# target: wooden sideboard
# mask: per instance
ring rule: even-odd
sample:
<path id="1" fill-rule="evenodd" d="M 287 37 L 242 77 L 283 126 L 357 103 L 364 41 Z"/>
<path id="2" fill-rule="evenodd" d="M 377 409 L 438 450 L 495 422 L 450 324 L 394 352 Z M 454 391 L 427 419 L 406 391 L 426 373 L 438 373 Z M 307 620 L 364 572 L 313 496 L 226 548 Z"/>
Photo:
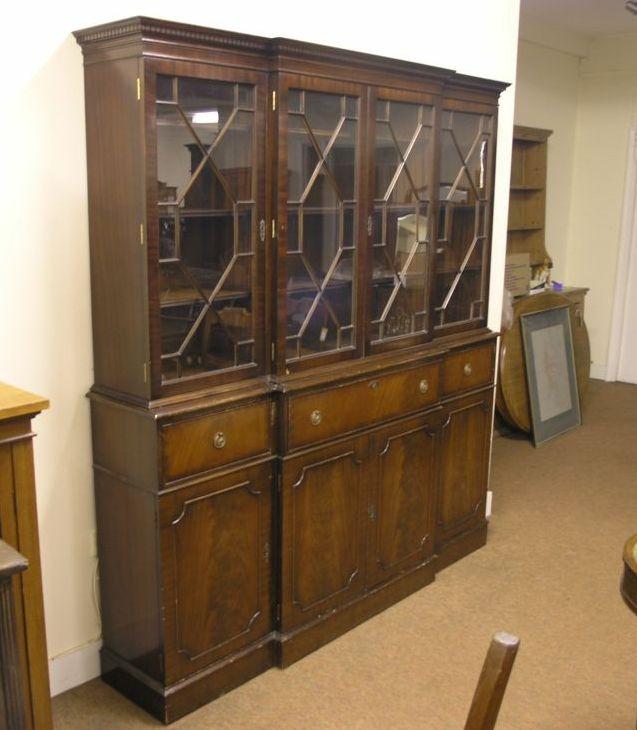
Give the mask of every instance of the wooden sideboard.
<path id="1" fill-rule="evenodd" d="M 24 702 L 24 720 L 26 728 L 47 730 L 52 727 L 47 651 L 44 619 L 32 443 L 34 435 L 31 426 L 32 418 L 48 407 L 48 400 L 0 382 L 0 538 L 18 551 L 28 560 L 29 568 L 13 577 L 14 613 L 18 639 L 19 674 Z"/>
<path id="2" fill-rule="evenodd" d="M 496 335 L 486 328 L 498 97 L 505 84 L 411 63 L 281 39 L 266 39 L 138 17 L 75 33 L 84 52 L 95 377 L 91 400 L 103 628 L 102 677 L 167 723 L 274 665 L 284 667 L 433 580 L 436 572 L 486 542 L 485 508 L 492 429 Z"/>

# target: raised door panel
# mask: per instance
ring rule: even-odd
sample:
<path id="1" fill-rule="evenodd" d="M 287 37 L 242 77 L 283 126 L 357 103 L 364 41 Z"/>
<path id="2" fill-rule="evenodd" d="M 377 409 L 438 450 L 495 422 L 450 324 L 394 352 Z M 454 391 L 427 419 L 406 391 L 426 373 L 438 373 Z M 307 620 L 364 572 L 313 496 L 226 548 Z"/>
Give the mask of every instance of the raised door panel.
<path id="1" fill-rule="evenodd" d="M 268 464 L 234 472 L 178 491 L 160 498 L 162 564 L 165 612 L 165 655 L 166 681 L 171 682 L 194 672 L 256 640 L 271 631 L 271 469 Z"/>
<path id="2" fill-rule="evenodd" d="M 404 421 L 373 435 L 372 467 L 375 478 L 371 491 L 368 512 L 369 523 L 367 584 L 371 586 L 416 567 L 433 555 L 434 543 L 435 500 L 438 473 L 437 463 L 440 421 L 437 413 L 431 416 Z"/>
<path id="3" fill-rule="evenodd" d="M 282 629 L 287 630 L 351 600 L 362 591 L 364 570 L 364 525 L 365 503 L 363 471 L 366 439 L 356 439 L 285 462 L 283 466 L 282 487 L 283 531 L 282 540 Z"/>
<path id="4" fill-rule="evenodd" d="M 145 83 L 147 138 L 149 289 L 153 383 L 165 393 L 187 389 L 207 378 L 220 382 L 247 377 L 265 371 L 264 331 L 265 199 L 265 142 L 266 74 L 199 64 L 157 60 L 147 63 Z"/>
<path id="5" fill-rule="evenodd" d="M 352 357 L 360 347 L 359 273 L 364 256 L 362 242 L 366 241 L 362 223 L 364 187 L 363 172 L 363 148 L 365 89 L 362 85 L 306 76 L 282 74 L 278 81 L 278 229 L 279 233 L 278 314 L 280 331 L 277 343 L 277 361 L 280 372 Z"/>
<path id="6" fill-rule="evenodd" d="M 493 394 L 491 390 L 455 402 L 448 406 L 442 430 L 440 482 L 436 539 L 437 544 L 480 523 L 484 518 L 491 442 Z"/>

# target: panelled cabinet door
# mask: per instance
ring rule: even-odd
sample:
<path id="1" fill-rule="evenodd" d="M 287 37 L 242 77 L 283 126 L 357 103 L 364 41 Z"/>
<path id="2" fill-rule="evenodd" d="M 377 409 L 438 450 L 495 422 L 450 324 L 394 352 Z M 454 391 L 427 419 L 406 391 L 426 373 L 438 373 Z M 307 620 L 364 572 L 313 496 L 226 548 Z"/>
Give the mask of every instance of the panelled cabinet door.
<path id="1" fill-rule="evenodd" d="M 279 87 L 279 140 L 278 197 L 279 240 L 278 305 L 280 331 L 277 346 L 277 359 L 280 370 L 301 368 L 310 362 L 324 363 L 352 356 L 360 343 L 358 295 L 363 233 L 361 222 L 362 211 L 363 117 L 365 107 L 364 88 L 357 84 L 291 75 L 281 75 Z"/>
<path id="2" fill-rule="evenodd" d="M 282 488 L 282 630 L 288 630 L 352 599 L 361 593 L 363 584 L 365 539 L 364 534 L 366 495 L 363 475 L 366 438 L 358 438 L 294 458 L 283 463 Z"/>
<path id="3" fill-rule="evenodd" d="M 438 473 L 438 453 L 440 418 L 438 414 L 400 422 L 373 435 L 370 462 L 371 472 L 374 476 L 370 489 L 368 511 L 368 564 L 367 585 L 371 586 L 417 566 L 432 556 L 434 548 L 435 500 Z"/>
<path id="4" fill-rule="evenodd" d="M 429 309 L 433 218 L 432 214 L 434 160 L 434 128 L 437 109 L 433 96 L 400 90 L 377 88 L 372 91 L 370 107 L 370 186 L 372 204 L 368 230 L 371 238 L 370 285 L 367 322 L 367 339 L 374 348 L 391 343 L 404 346 L 430 339 L 430 314 Z"/>
<path id="5" fill-rule="evenodd" d="M 183 389 L 190 380 L 208 378 L 219 382 L 264 372 L 264 263 L 266 231 L 265 218 L 265 112 L 267 89 L 265 74 L 194 63 L 186 65 L 168 61 L 154 61 L 146 63 L 145 88 L 146 110 L 149 277 L 152 371 L 154 388 Z"/>
<path id="6" fill-rule="evenodd" d="M 493 392 L 489 391 L 459 400 L 446 407 L 442 431 L 440 479 L 436 537 L 437 544 L 484 520 L 491 439 Z"/>
<path id="7" fill-rule="evenodd" d="M 268 633 L 271 629 L 271 465 L 260 465 L 231 473 L 160 496 L 162 575 L 165 609 L 164 639 L 166 681 L 171 682 L 188 675 Z"/>

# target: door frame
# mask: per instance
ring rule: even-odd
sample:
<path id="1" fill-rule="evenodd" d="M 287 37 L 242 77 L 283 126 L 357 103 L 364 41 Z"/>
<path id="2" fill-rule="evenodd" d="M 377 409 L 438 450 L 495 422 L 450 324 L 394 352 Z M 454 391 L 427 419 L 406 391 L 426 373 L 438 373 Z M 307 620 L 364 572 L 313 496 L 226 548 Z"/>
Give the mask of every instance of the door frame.
<path id="1" fill-rule="evenodd" d="M 616 381 L 618 377 L 623 343 L 627 335 L 626 330 L 628 295 L 630 286 L 637 286 L 637 281 L 630 282 L 631 265 L 637 266 L 637 126 L 633 126 L 629 132 L 627 164 L 624 191 L 615 283 L 615 287 L 605 379 L 607 381 Z"/>

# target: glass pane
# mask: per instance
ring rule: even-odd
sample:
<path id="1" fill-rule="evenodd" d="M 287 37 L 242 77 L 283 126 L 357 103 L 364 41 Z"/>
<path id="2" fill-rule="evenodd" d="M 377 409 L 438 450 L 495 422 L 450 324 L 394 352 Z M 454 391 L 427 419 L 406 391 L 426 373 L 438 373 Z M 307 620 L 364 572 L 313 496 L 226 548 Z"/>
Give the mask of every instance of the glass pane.
<path id="1" fill-rule="evenodd" d="M 355 255 L 357 232 L 358 188 L 357 170 L 359 98 L 292 89 L 289 93 L 290 106 L 288 112 L 288 224 L 286 268 L 287 280 L 287 300 L 286 354 L 288 361 L 321 353 L 352 347 L 354 343 L 355 277 Z"/>
<path id="2" fill-rule="evenodd" d="M 428 307 L 430 243 L 428 214 L 429 210 L 433 108 L 426 105 L 380 99 L 376 103 L 377 122 L 374 143 L 375 199 L 374 216 L 371 327 L 371 341 L 381 341 L 395 337 L 426 333 L 428 329 Z"/>
<path id="3" fill-rule="evenodd" d="M 448 111 L 443 114 L 441 138 L 440 184 L 439 196 L 441 200 L 446 200 L 457 203 L 473 203 L 477 199 L 484 200 L 489 197 L 491 168 L 490 151 L 490 140 L 492 131 L 492 120 L 490 116 L 469 113 Z"/>
<path id="4" fill-rule="evenodd" d="M 435 309 L 435 326 L 438 328 L 479 319 L 484 316 L 485 294 L 485 262 L 484 258 L 486 250 L 485 224 L 488 213 L 486 204 L 465 205 L 449 203 L 441 205 L 439 225 L 439 239 L 436 252 L 434 301 Z"/>
<path id="5" fill-rule="evenodd" d="M 253 111 L 255 91 L 253 86 L 199 79 L 163 77 L 157 86 L 163 90 L 157 102 L 157 161 L 159 222 L 162 371 L 163 379 L 174 379 L 252 363 L 254 359 L 253 282 L 253 260 L 256 244 L 256 190 L 257 178 Z"/>
<path id="6" fill-rule="evenodd" d="M 434 293 L 434 326 L 439 329 L 459 323 L 476 322 L 485 316 L 486 272 L 485 260 L 488 253 L 489 214 L 492 185 L 492 163 L 491 140 L 493 121 L 491 116 L 471 113 L 445 111 L 442 116 L 441 172 L 439 194 L 441 201 L 436 253 Z"/>

